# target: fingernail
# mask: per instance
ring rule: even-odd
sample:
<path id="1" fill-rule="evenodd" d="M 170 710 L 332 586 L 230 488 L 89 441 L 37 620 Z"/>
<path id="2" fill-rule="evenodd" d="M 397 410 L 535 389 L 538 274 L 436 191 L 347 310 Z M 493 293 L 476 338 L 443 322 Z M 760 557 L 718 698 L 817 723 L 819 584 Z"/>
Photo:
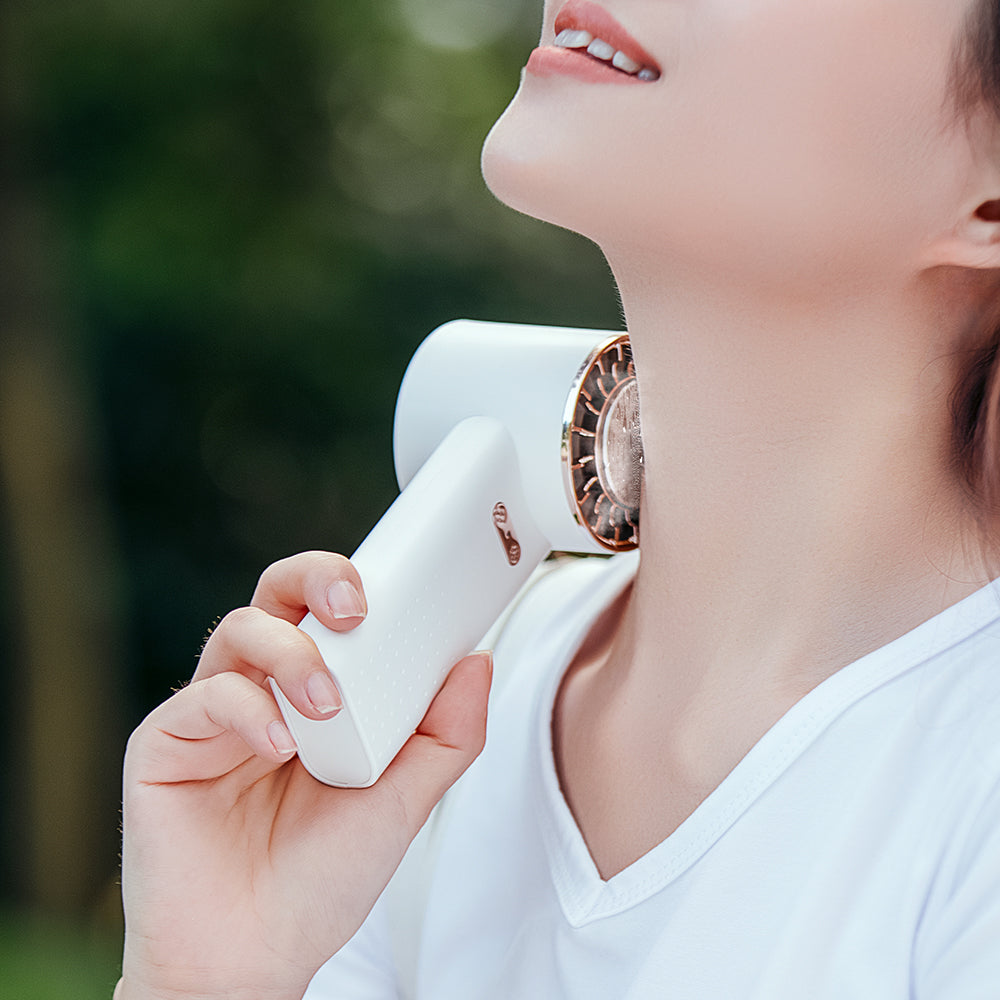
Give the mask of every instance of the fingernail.
<path id="1" fill-rule="evenodd" d="M 328 673 L 320 671 L 314 673 L 308 678 L 306 686 L 306 693 L 311 705 L 317 713 L 324 715 L 331 715 L 339 711 L 342 707 L 342 701 L 336 685 Z"/>
<path id="2" fill-rule="evenodd" d="M 297 748 L 295 743 L 290 733 L 287 728 L 282 722 L 275 720 L 270 723 L 267 728 L 268 737 L 272 745 L 277 753 L 282 756 L 289 755 L 295 752 Z"/>
<path id="3" fill-rule="evenodd" d="M 490 650 L 480 650 L 475 652 L 475 654 L 480 660 L 482 662 L 483 668 L 492 673 L 493 667 L 493 652 Z"/>
<path id="4" fill-rule="evenodd" d="M 326 596 L 328 605 L 333 616 L 338 619 L 364 617 L 366 613 L 365 604 L 358 590 L 350 583 L 344 580 L 337 580 L 328 588 Z"/>

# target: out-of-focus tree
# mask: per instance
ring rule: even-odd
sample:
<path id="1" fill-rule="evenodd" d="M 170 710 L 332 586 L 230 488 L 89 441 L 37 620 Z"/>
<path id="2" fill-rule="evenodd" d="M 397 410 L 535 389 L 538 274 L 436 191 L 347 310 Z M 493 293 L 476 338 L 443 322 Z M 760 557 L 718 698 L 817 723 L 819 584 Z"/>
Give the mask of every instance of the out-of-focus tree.
<path id="1" fill-rule="evenodd" d="M 116 540 L 109 513 L 107 483 L 102 479 L 92 396 L 77 363 L 73 296 L 68 293 L 62 234 L 23 143 L 33 95 L 21 61 L 10 59 L 0 102 L 0 192 L 0 490 L 4 510 L 3 619 L 12 636 L 1 648 L 6 664 L 4 731 L 7 735 L 4 802 L 13 804 L 5 823 L 3 887 L 28 889 L 35 905 L 51 911 L 71 911 L 90 904 L 113 859 L 115 784 L 107 765 L 118 753 L 113 731 L 119 724 L 122 681 Z M 0 33 L 9 43 L 16 18 L 8 6 L 0 14 Z"/>
<path id="2" fill-rule="evenodd" d="M 191 672 L 201 636 L 214 618 L 247 599 L 259 570 L 272 559 L 307 546 L 351 551 L 395 493 L 389 439 L 393 399 L 407 359 L 426 332 L 455 315 L 570 324 L 617 325 L 617 307 L 604 264 L 592 246 L 499 207 L 481 184 L 477 159 L 484 134 L 516 88 L 518 73 L 537 34 L 541 0 L 214 1 L 40 0 L 4 5 L 1 37 L 4 86 L 3 145 L 17 153 L 5 178 L 5 198 L 17 179 L 32 214 L 46 221 L 33 249 L 9 227 L 3 235 L 3 255 L 31 261 L 42 292 L 22 310 L 44 323 L 49 372 L 65 372 L 81 404 L 61 413 L 66 426 L 33 443 L 52 496 L 34 531 L 60 538 L 45 520 L 69 511 L 73 537 L 90 536 L 73 554 L 79 613 L 96 594 L 107 593 L 104 669 L 72 649 L 33 653 L 32 671 L 76 678 L 66 695 L 126 684 L 127 710 L 99 723 L 119 741 L 138 716 Z M 1 453 L 5 474 L 2 588 L 7 597 L 0 652 L 12 664 L 47 619 L 66 613 L 73 594 L 59 596 L 60 607 L 38 606 L 21 573 L 24 529 L 17 510 L 27 473 Z M 8 863 L 2 885 L 7 892 L 37 898 L 39 882 L 39 827 L 52 818 L 23 812 L 30 791 L 8 778 L 4 856 L 29 866 L 23 875 Z M 96 795 L 93 810 L 74 805 L 77 822 L 105 835 L 106 847 L 70 847 L 67 862 L 89 867 L 91 891 L 113 864 L 116 819 Z M 43 709 L 31 726 L 17 709 L 7 709 L 8 750 L 53 741 L 58 753 L 73 752 Z M 55 477 L 69 450 L 85 481 Z M 52 391 L 24 369 L 27 399 Z M 8 669 L 7 705 L 24 689 Z M 54 784 L 30 792 L 40 803 L 59 795 Z M 0 334 L 7 365 L 13 342 L 6 327 Z M 101 759 L 107 775 L 117 772 L 118 759 Z M 88 589 L 94 566 L 104 575 Z"/>

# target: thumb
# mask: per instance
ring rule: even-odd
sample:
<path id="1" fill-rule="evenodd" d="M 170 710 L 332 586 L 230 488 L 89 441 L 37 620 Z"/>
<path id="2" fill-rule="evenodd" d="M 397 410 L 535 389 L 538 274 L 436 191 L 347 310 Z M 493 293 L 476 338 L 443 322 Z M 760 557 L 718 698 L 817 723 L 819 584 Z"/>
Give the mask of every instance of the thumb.
<path id="1" fill-rule="evenodd" d="M 414 836 L 440 798 L 480 753 L 485 743 L 487 703 L 492 676 L 492 652 L 481 651 L 464 658 L 454 667 L 430 706 L 418 729 L 402 748 L 374 787 L 387 786 L 405 806 L 409 835 Z"/>

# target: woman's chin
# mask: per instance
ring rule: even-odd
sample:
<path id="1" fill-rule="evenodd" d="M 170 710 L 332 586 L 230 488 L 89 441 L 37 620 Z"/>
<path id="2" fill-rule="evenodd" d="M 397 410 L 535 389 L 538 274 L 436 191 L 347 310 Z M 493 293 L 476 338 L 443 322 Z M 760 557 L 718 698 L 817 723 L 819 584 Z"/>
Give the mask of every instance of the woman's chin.
<path id="1" fill-rule="evenodd" d="M 517 128 L 509 123 L 506 112 L 492 128 L 484 143 L 481 159 L 481 170 L 486 185 L 496 198 L 509 207 L 524 214 L 549 222 L 556 221 L 549 217 L 551 212 L 551 199 L 545 189 L 551 187 L 551 166 L 541 154 L 538 146 L 530 136 L 517 135 Z"/>
<path id="2" fill-rule="evenodd" d="M 567 162 L 572 160 L 567 151 L 558 148 L 559 144 L 548 120 L 534 108 L 519 101 L 520 91 L 486 137 L 481 155 L 481 169 L 486 185 L 496 198 L 509 207 L 525 215 L 574 231 L 580 232 L 572 204 L 566 204 L 569 191 L 574 185 L 568 182 Z"/>
<path id="3" fill-rule="evenodd" d="M 485 138 L 480 165 L 485 183 L 497 199 L 517 212 L 578 234 L 605 248 L 623 241 L 628 244 L 631 234 L 652 223 L 649 211 L 637 211 L 636 206 L 645 203 L 636 197 L 635 172 L 610 150 L 615 144 L 600 144 L 560 118 L 548 105 L 521 89 Z"/>

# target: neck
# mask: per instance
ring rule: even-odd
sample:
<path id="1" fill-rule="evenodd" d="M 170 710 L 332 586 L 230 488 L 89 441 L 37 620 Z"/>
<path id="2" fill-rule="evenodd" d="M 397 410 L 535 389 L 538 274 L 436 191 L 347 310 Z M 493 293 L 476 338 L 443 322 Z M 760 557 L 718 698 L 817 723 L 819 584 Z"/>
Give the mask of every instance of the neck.
<path id="1" fill-rule="evenodd" d="M 670 682 L 678 704 L 703 692 L 764 683 L 796 699 L 840 667 L 887 642 L 978 588 L 984 581 L 970 515 L 950 465 L 951 432 L 950 399 L 965 333 L 950 319 L 937 294 L 916 285 L 894 296 L 876 290 L 799 299 L 752 297 L 732 288 L 699 286 L 689 279 L 670 287 L 646 267 L 615 267 L 639 376 L 645 466 L 641 570 L 611 659 L 627 674 Z"/>

